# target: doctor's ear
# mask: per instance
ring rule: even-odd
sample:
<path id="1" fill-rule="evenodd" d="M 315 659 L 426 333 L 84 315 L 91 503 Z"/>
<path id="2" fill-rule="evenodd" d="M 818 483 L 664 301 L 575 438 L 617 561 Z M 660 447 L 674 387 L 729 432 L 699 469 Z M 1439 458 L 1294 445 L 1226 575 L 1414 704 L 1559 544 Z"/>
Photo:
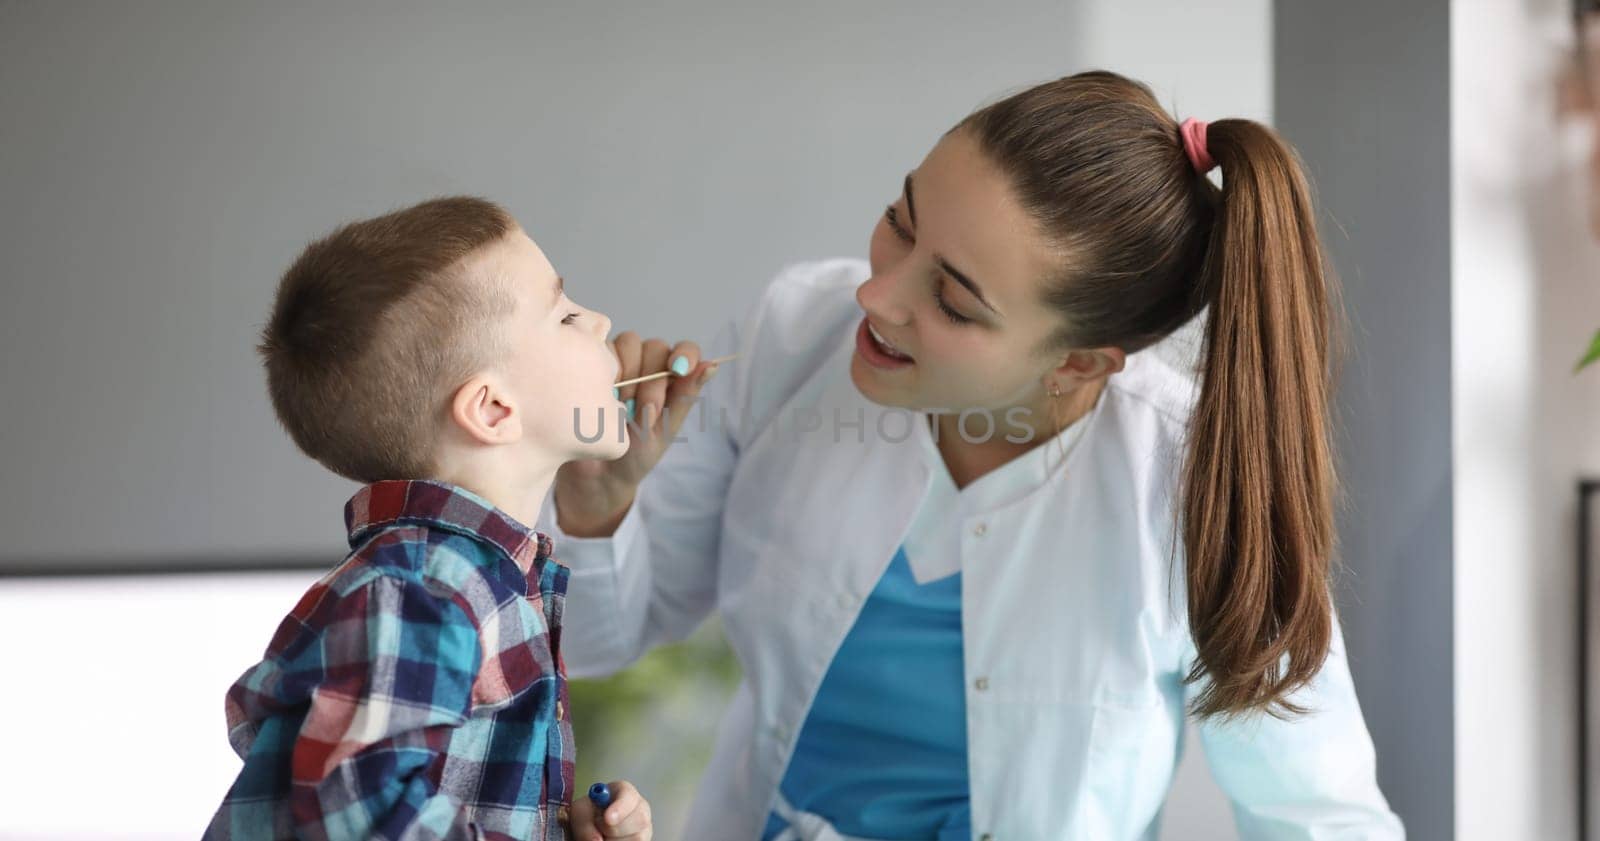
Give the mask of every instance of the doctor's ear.
<path id="1" fill-rule="evenodd" d="M 521 414 L 511 397 L 491 375 L 476 375 L 456 390 L 450 403 L 450 421 L 476 442 L 488 445 L 510 444 L 522 437 Z"/>
<path id="2" fill-rule="evenodd" d="M 1054 372 L 1055 376 L 1068 390 L 1109 376 L 1124 369 L 1126 360 L 1126 352 L 1115 346 L 1089 349 L 1080 349 L 1071 351 L 1063 358 Z"/>

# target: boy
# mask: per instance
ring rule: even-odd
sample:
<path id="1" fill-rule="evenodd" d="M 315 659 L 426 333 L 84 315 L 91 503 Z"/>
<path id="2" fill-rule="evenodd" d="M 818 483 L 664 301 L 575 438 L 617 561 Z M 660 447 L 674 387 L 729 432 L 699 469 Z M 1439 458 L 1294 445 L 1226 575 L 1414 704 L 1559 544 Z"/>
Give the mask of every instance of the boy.
<path id="1" fill-rule="evenodd" d="M 260 348 L 276 415 L 301 450 L 339 475 L 366 484 L 344 508 L 351 554 L 305 594 L 274 636 L 263 660 L 243 675 L 226 696 L 231 742 L 245 764 L 205 834 L 208 839 L 561 839 L 573 793 L 573 744 L 559 641 L 568 570 L 553 558 L 550 538 L 529 528 L 560 464 L 575 459 L 616 459 L 628 450 L 627 436 L 610 433 L 586 443 L 576 429 L 592 430 L 598 413 L 617 424 L 624 409 L 611 390 L 620 364 L 607 342 L 609 318 L 572 303 L 546 257 L 502 208 L 477 198 L 445 198 L 347 226 L 308 247 L 283 277 Z M 649 806 L 631 785 L 616 783 L 614 803 L 598 822 L 586 798 L 572 808 L 574 838 L 651 838 Z"/>

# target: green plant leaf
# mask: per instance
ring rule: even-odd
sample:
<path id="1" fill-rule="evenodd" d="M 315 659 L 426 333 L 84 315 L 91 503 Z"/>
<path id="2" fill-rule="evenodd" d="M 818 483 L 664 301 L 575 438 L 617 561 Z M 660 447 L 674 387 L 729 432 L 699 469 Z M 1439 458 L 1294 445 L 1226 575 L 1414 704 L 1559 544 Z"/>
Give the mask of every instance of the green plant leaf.
<path id="1" fill-rule="evenodd" d="M 1581 370 L 1591 364 L 1600 361 L 1600 331 L 1597 331 L 1586 354 L 1578 363 L 1575 372 Z"/>

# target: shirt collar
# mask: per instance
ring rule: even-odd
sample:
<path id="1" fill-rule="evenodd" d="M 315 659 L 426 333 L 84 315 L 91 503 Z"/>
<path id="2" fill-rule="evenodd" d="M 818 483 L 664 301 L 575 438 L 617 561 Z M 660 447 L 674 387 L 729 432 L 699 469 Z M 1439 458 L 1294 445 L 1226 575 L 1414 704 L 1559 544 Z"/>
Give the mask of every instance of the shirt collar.
<path id="1" fill-rule="evenodd" d="M 355 549 L 376 530 L 402 523 L 425 525 L 461 533 L 494 547 L 505 559 L 516 566 L 516 572 L 504 571 L 508 579 L 516 579 L 523 593 L 537 591 L 545 563 L 551 560 L 552 542 L 549 536 L 525 526 L 483 498 L 457 485 L 429 480 L 383 480 L 362 487 L 345 505 L 345 518 L 350 546 Z"/>
<path id="2" fill-rule="evenodd" d="M 1077 444 L 1088 432 L 1107 401 L 1104 388 L 1087 413 L 1036 446 L 992 470 L 958 490 L 944 461 L 926 417 L 914 426 L 914 433 L 920 440 L 921 454 L 932 475 L 931 492 L 957 499 L 970 511 L 977 512 L 998 509 L 1030 494 L 1047 484 L 1053 476 L 1064 473 L 1071 465 L 1078 449 Z"/>

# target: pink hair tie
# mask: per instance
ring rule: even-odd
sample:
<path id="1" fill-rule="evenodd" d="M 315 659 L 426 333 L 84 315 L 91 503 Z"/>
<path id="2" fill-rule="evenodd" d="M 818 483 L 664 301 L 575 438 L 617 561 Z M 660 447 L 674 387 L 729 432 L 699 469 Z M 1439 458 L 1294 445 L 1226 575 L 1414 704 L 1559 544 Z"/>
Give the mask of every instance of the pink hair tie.
<path id="1" fill-rule="evenodd" d="M 1185 153 L 1197 173 L 1205 174 L 1217 165 L 1208 152 L 1206 138 L 1208 123 L 1190 117 L 1181 123 L 1180 130 Z"/>

